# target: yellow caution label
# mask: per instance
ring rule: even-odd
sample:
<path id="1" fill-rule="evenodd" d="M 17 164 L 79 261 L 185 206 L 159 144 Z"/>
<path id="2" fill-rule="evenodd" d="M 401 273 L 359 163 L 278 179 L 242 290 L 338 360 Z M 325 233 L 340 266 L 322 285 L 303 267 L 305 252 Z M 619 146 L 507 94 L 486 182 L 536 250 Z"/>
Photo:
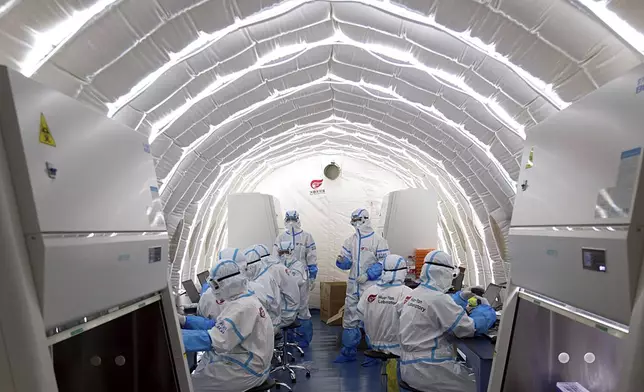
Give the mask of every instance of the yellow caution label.
<path id="1" fill-rule="evenodd" d="M 532 147 L 530 151 L 528 160 L 525 166 L 526 169 L 529 169 L 533 167 L 534 165 L 534 147 Z"/>
<path id="2" fill-rule="evenodd" d="M 56 148 L 56 143 L 46 121 L 45 117 L 43 113 L 41 113 L 40 118 L 40 123 L 39 142 Z"/>

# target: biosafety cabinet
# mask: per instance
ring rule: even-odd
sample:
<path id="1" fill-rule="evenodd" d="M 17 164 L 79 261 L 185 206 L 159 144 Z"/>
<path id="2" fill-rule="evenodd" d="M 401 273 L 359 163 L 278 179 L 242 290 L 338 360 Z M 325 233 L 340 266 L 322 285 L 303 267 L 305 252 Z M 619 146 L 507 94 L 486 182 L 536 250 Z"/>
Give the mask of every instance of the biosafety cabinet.
<path id="1" fill-rule="evenodd" d="M 639 66 L 528 131 L 524 151 L 509 239 L 512 268 L 511 284 L 496 345 L 496 354 L 489 390 L 510 392 L 573 390 L 599 392 L 641 392 L 644 384 L 644 280 L 642 266 L 644 239 L 644 182 L 642 178 L 642 162 L 644 143 L 644 93 L 640 93 L 644 80 L 644 66 Z"/>
<path id="2" fill-rule="evenodd" d="M 68 97 L 4 67 L 0 67 L 0 244 L 2 266 L 0 277 L 0 334 L 0 390 L 4 392 L 79 391 L 190 391 L 190 382 L 167 278 L 168 262 L 168 239 L 150 149 L 144 137 Z"/>
<path id="3" fill-rule="evenodd" d="M 385 195 L 377 222 L 376 231 L 386 239 L 391 252 L 405 257 L 415 254 L 415 248 L 438 248 L 438 201 L 436 193 L 432 190 L 410 188 L 408 189 L 391 192 Z"/>
<path id="4" fill-rule="evenodd" d="M 284 230 L 284 222 L 279 200 L 273 196 L 259 193 L 239 193 L 228 195 L 227 199 L 228 207 L 228 218 L 227 222 L 228 236 L 228 246 L 244 249 L 254 244 L 263 244 L 271 250 L 274 242 L 278 234 Z"/>

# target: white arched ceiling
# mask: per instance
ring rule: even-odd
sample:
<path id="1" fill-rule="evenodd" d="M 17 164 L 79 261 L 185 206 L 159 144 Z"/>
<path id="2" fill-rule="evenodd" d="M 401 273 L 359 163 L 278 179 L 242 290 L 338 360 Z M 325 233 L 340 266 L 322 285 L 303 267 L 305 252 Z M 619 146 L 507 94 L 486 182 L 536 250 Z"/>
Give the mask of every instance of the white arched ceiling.
<path id="1" fill-rule="evenodd" d="M 525 130 L 641 62 L 644 49 L 644 10 L 637 0 L 606 1 L 584 0 L 211 0 L 58 0 L 44 5 L 38 0 L 0 0 L 0 58 L 7 64 L 88 103 L 149 137 L 171 232 L 181 223 L 174 273 L 175 284 L 180 274 L 190 277 L 198 264 L 208 263 L 208 253 L 223 237 L 226 193 L 247 190 L 268 173 L 288 162 L 325 151 L 390 166 L 409 186 L 435 188 L 441 197 L 441 238 L 468 267 L 470 281 L 485 283 L 506 278 L 506 270 L 489 219 L 505 234 L 509 225 Z M 185 252 L 190 240 L 194 252 Z"/>

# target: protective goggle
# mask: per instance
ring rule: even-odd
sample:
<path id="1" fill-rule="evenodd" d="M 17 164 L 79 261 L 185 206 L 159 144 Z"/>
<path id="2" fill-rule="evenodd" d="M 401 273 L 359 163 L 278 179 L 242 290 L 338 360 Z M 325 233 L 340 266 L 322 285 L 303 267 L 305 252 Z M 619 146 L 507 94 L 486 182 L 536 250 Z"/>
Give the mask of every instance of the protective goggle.
<path id="1" fill-rule="evenodd" d="M 286 216 L 284 220 L 286 221 L 284 222 L 297 222 L 299 220 L 297 216 Z"/>
<path id="2" fill-rule="evenodd" d="M 391 272 L 403 270 L 407 270 L 407 267 L 400 267 L 402 268 L 392 269 L 388 269 L 384 268 L 383 271 Z"/>
<path id="3" fill-rule="evenodd" d="M 451 269 L 452 270 L 456 269 L 454 268 L 456 267 L 447 264 L 435 262 L 426 261 L 428 262 L 424 262 L 424 264 L 428 264 L 442 267 Z"/>
<path id="4" fill-rule="evenodd" d="M 288 250 L 278 250 L 278 255 L 280 255 L 291 254 L 291 250 L 290 249 Z"/>
<path id="5" fill-rule="evenodd" d="M 227 279 L 241 274 L 241 272 L 237 271 L 237 272 L 227 275 L 217 279 L 215 279 L 211 277 L 209 279 L 209 284 L 217 291 L 220 287 L 220 283 L 223 281 Z"/>

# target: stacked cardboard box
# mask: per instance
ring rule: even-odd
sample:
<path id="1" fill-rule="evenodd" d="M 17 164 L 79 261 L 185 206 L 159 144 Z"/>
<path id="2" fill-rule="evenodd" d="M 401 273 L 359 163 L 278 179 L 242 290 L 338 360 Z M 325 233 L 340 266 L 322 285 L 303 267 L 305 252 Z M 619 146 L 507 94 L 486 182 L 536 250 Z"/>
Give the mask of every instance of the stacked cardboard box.
<path id="1" fill-rule="evenodd" d="M 432 249 L 427 248 L 423 249 L 415 249 L 415 256 L 416 272 L 416 276 L 419 277 L 424 263 L 424 259 L 427 254 L 435 250 L 436 249 Z"/>
<path id="2" fill-rule="evenodd" d="M 347 287 L 347 282 L 321 282 L 320 287 L 320 314 L 322 322 L 327 322 L 332 317 L 336 315 L 344 305 Z"/>

